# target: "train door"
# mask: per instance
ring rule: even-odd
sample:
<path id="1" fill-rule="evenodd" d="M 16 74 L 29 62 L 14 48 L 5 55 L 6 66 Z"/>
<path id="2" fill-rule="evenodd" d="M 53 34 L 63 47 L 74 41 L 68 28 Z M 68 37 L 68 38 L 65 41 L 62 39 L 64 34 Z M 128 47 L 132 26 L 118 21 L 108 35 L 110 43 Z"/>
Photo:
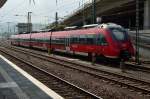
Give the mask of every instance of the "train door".
<path id="1" fill-rule="evenodd" d="M 16 42 L 19 47 L 20 45 L 20 41 L 21 43 L 20 39 L 20 35 L 18 35 L 16 41 L 18 42 Z"/>
<path id="2" fill-rule="evenodd" d="M 108 44 L 105 37 L 102 33 L 98 34 L 97 33 L 96 41 L 97 47 L 97 51 L 100 55 L 104 55 L 108 46 Z"/>
<path id="3" fill-rule="evenodd" d="M 96 53 L 99 53 L 97 54 L 102 55 L 103 46 L 101 44 L 101 36 L 102 38 L 101 34 L 97 34 L 96 37 L 96 46 L 97 44 L 96 49 Z"/>
<path id="4" fill-rule="evenodd" d="M 65 47 L 67 52 L 70 52 L 70 37 L 68 35 L 65 39 Z"/>
<path id="5" fill-rule="evenodd" d="M 32 43 L 32 33 L 30 33 L 29 36 L 29 47 L 31 48 L 33 44 Z"/>
<path id="6" fill-rule="evenodd" d="M 51 49 L 52 51 L 52 33 L 54 32 L 51 32 L 49 38 L 49 47 L 48 45 L 49 51 Z"/>
<path id="7" fill-rule="evenodd" d="M 68 46 L 70 49 L 70 36 L 68 36 Z"/>

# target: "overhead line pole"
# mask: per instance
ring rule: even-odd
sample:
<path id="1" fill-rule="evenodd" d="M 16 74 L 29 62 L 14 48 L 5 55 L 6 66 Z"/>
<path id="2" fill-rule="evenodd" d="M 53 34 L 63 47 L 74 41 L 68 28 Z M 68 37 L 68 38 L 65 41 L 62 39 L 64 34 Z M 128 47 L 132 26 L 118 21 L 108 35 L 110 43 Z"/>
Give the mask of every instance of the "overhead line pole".
<path id="1" fill-rule="evenodd" d="M 8 28 L 8 32 L 6 36 L 7 36 L 7 40 L 10 34 L 10 22 L 7 22 Z"/>
<path id="2" fill-rule="evenodd" d="M 58 23 L 58 12 L 56 10 L 55 17 L 55 25 L 57 29 Z M 58 2 L 57 0 L 56 0 L 56 7 Z"/>
<path id="3" fill-rule="evenodd" d="M 140 64 L 139 53 L 139 0 L 136 0 L 136 54 L 135 52 L 136 55 L 135 56 L 136 64 Z"/>
<path id="4" fill-rule="evenodd" d="M 33 12 L 28 12 L 27 20 L 28 28 L 28 32 L 31 32 L 31 13 Z"/>
<path id="5" fill-rule="evenodd" d="M 96 0 L 92 0 L 92 21 L 94 25 L 96 22 Z"/>
<path id="6" fill-rule="evenodd" d="M 31 32 L 32 28 L 31 17 L 31 13 L 33 12 L 28 12 L 27 21 L 28 32 L 30 33 L 30 48 L 31 46 Z M 29 58 L 30 58 L 30 57 L 29 56 Z"/>
<path id="7" fill-rule="evenodd" d="M 86 24 L 85 19 L 85 5 L 84 0 L 82 0 L 82 2 L 83 14 L 82 19 L 83 17 L 83 25 L 85 25 Z"/>
<path id="8" fill-rule="evenodd" d="M 56 12 L 55 15 L 55 24 L 57 28 L 58 25 L 58 12 Z"/>

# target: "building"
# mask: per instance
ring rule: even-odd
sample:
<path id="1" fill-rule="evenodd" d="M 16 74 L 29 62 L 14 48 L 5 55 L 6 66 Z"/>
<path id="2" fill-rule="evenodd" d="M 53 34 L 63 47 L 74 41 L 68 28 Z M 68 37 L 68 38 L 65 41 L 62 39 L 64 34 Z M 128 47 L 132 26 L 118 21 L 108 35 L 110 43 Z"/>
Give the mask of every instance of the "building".
<path id="1" fill-rule="evenodd" d="M 136 26 L 136 11 L 137 13 L 136 7 L 137 3 L 135 2 L 138 0 L 95 0 L 96 17 L 101 17 L 102 19 L 102 23 L 111 22 L 113 22 L 121 25 L 127 28 L 134 29 Z M 93 16 L 93 4 L 91 3 L 87 4 L 85 4 L 85 6 L 80 8 L 74 13 L 65 19 L 62 23 L 62 24 L 69 25 L 76 25 L 80 26 L 84 24 L 91 24 L 93 20 L 92 18 Z M 141 29 L 150 29 L 150 0 L 139 0 L 139 24 Z"/>
<path id="2" fill-rule="evenodd" d="M 18 23 L 17 28 L 18 26 L 18 33 L 28 33 L 32 32 L 32 23 Z"/>

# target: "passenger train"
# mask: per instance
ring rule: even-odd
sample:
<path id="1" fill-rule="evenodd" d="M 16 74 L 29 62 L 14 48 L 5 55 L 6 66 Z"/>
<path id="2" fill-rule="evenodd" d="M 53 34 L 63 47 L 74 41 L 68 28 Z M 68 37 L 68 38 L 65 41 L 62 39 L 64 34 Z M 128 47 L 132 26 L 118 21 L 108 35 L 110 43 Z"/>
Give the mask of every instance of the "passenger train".
<path id="1" fill-rule="evenodd" d="M 90 28 L 84 28 L 73 30 L 55 31 L 35 33 L 25 34 L 12 35 L 10 38 L 11 42 L 12 45 L 21 46 L 33 47 L 34 48 L 49 49 L 51 52 L 56 51 L 62 51 L 68 53 L 74 53 L 72 54 L 82 53 L 86 54 L 90 57 L 93 53 L 96 56 L 102 56 L 115 59 L 121 58 L 128 59 L 134 56 L 134 49 L 127 31 L 121 26 L 113 23 L 107 23 L 105 24 L 100 24 L 94 27 Z"/>

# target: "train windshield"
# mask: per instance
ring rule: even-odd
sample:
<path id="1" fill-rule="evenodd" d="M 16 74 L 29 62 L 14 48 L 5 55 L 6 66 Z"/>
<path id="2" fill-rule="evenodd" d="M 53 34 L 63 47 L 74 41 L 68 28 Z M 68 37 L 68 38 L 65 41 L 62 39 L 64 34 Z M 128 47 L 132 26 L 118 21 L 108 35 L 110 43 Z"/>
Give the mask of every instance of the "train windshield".
<path id="1" fill-rule="evenodd" d="M 110 30 L 114 39 L 118 41 L 124 41 L 128 39 L 127 33 L 124 29 L 120 28 L 110 28 Z"/>

